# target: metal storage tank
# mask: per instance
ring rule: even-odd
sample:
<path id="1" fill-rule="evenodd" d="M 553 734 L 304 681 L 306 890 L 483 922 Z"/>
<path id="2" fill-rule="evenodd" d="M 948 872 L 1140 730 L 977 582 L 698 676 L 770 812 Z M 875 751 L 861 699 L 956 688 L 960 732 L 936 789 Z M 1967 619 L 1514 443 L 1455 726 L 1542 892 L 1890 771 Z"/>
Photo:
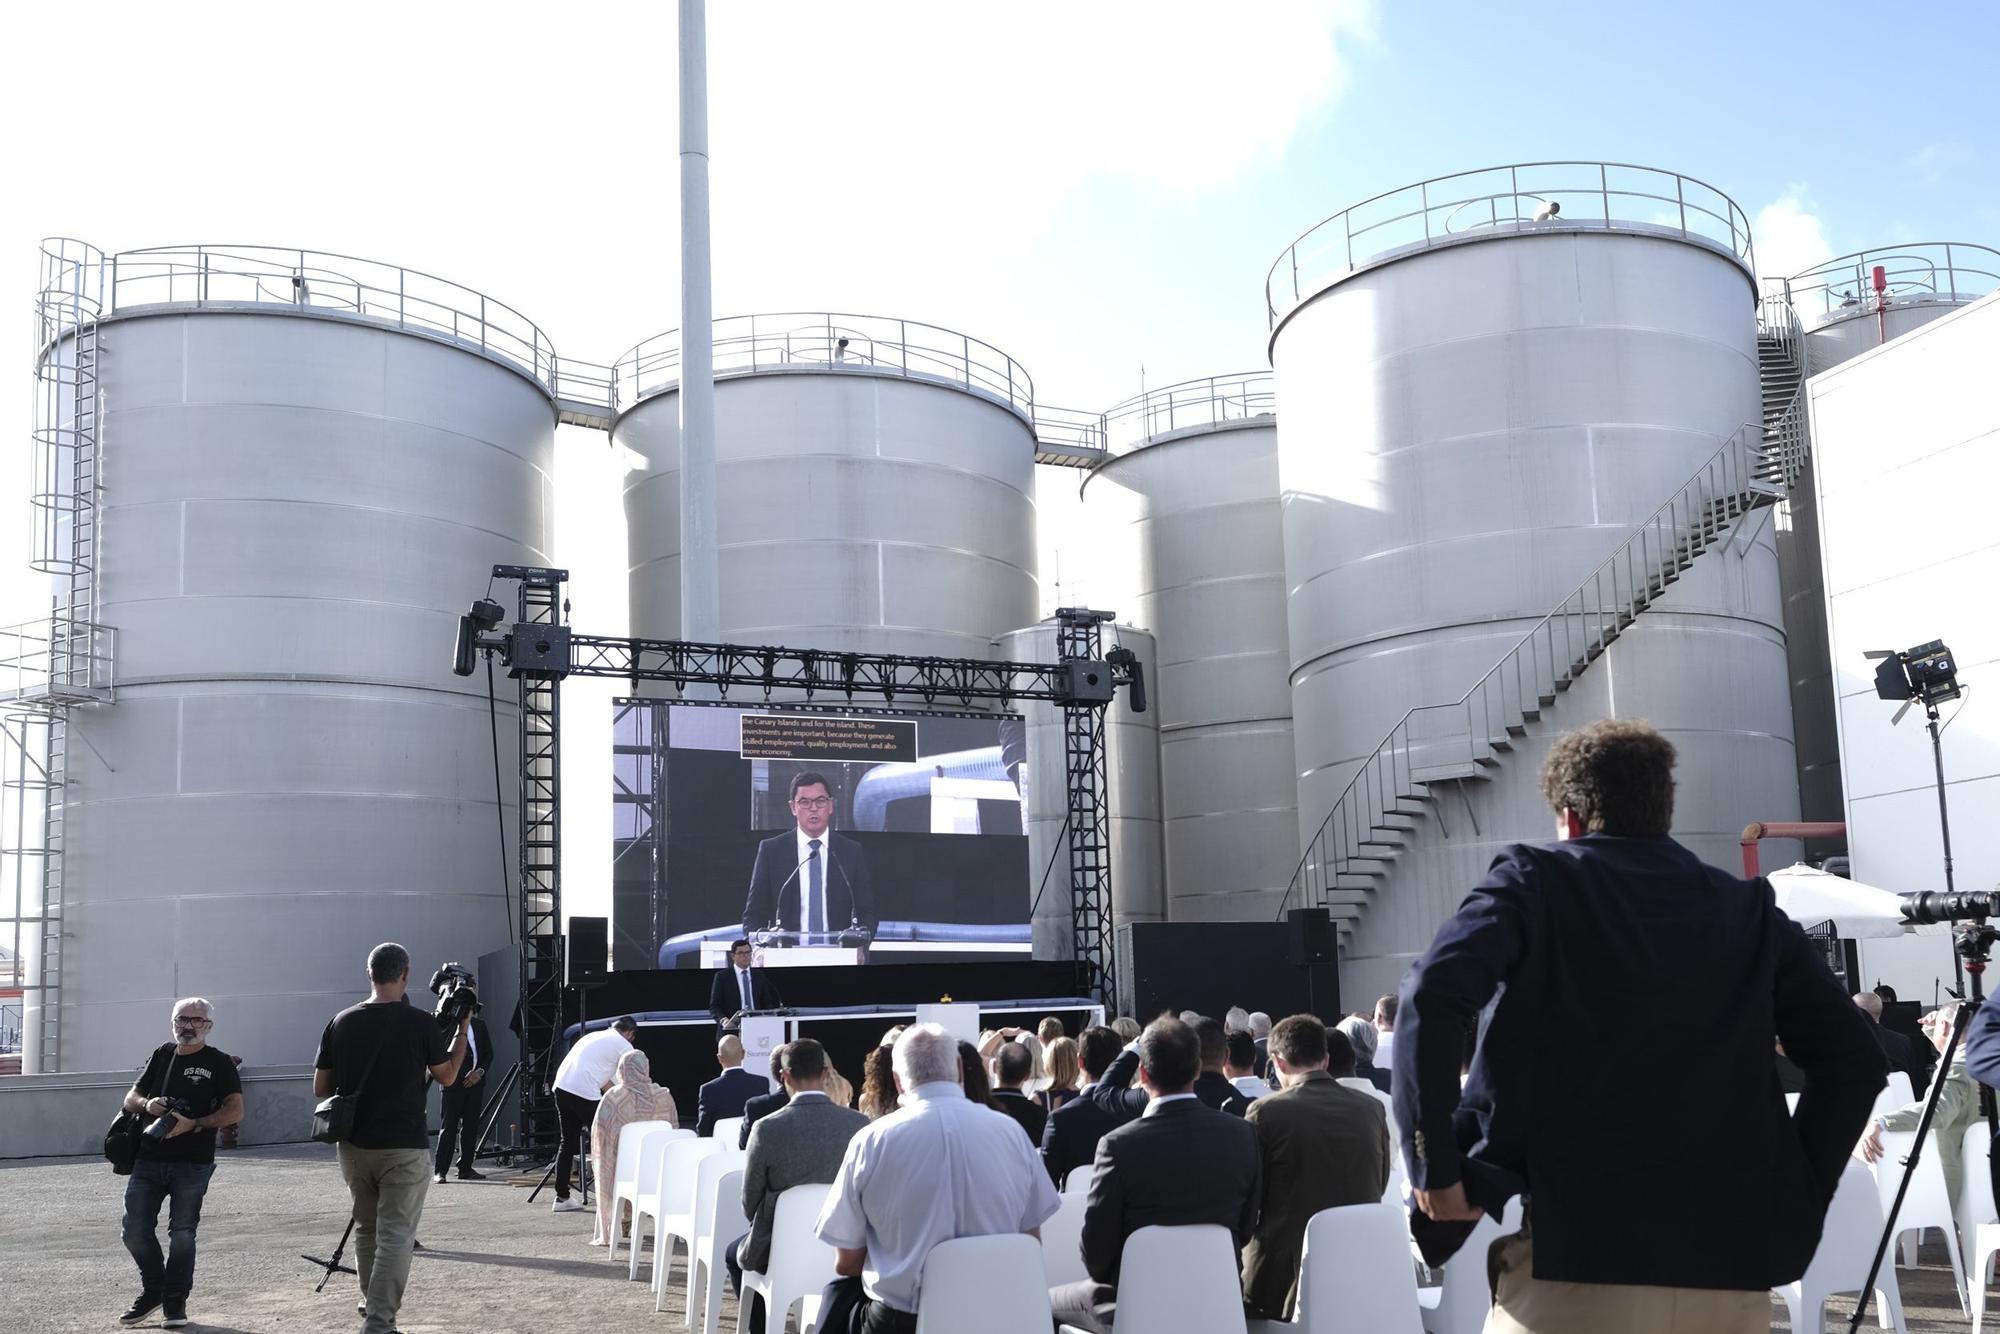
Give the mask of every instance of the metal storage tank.
<path id="1" fill-rule="evenodd" d="M 1809 373 L 1816 374 L 1989 293 L 2000 285 L 2000 250 L 1963 242 L 1921 242 L 1858 252 L 1831 260 L 1785 281 L 1786 290 L 1806 333 Z M 1878 266 L 1884 270 L 1884 289 L 1878 295 L 1872 273 Z"/>
<path id="2" fill-rule="evenodd" d="M 1285 407 L 1279 442 L 1301 839 L 1307 846 L 1352 779 L 1359 794 L 1378 773 L 1365 764 L 1410 709 L 1462 700 L 1567 596 L 1736 435 L 1760 422 L 1754 271 L 1747 220 L 1726 196 L 1685 176 L 1615 164 L 1541 162 L 1424 182 L 1359 204 L 1309 231 L 1272 268 L 1272 360 Z M 1671 737 L 1682 756 L 1675 834 L 1712 863 L 1732 864 L 1746 822 L 1796 819 L 1797 793 L 1774 536 L 1761 511 L 1704 554 L 1538 717 L 1422 711 L 1399 734 L 1412 774 L 1464 775 L 1432 787 L 1431 817 L 1378 862 L 1374 890 L 1356 896 L 1341 975 L 1344 1004 L 1390 989 L 1502 843 L 1549 837 L 1552 821 L 1536 785 L 1542 752 L 1560 732 L 1600 716 L 1646 717 Z"/>
<path id="3" fill-rule="evenodd" d="M 1160 796 L 1166 867 L 1166 912 L 1170 921 L 1266 919 L 1274 912 L 1299 858 L 1273 378 L 1269 372 L 1249 372 L 1154 389 L 1105 413 L 1110 458 L 1087 475 L 1081 491 L 1092 522 L 1121 528 L 1125 588 L 1113 602 L 1128 621 L 1152 630 L 1160 661 L 1152 689 L 1160 746 Z"/>
<path id="4" fill-rule="evenodd" d="M 173 998 L 202 993 L 218 1003 L 218 1043 L 252 1065 L 304 1062 L 330 1014 L 365 993 L 365 952 L 387 938 L 410 947 L 417 987 L 445 959 L 472 960 L 510 940 L 484 683 L 449 671 L 456 616 L 487 588 L 492 563 L 549 563 L 555 361 L 539 329 L 497 301 L 428 275 L 343 256 L 245 246 L 133 251 L 110 257 L 109 301 L 95 329 L 104 502 L 98 615 L 119 632 L 115 704 L 71 710 L 65 807 L 61 1068 L 126 1069 L 160 1035 Z M 514 821 L 514 708 L 501 704 L 503 816 Z"/>
<path id="5" fill-rule="evenodd" d="M 913 321 L 837 314 L 779 314 L 720 319 L 715 323 L 717 521 L 723 636 L 731 642 L 965 657 L 987 657 L 997 634 L 1032 621 L 1036 613 L 1033 400 L 1030 378 L 1011 358 L 974 338 Z M 619 415 L 612 434 L 631 459 L 626 488 L 633 635 L 667 637 L 679 635 L 679 336 L 677 330 L 640 344 L 618 362 Z"/>
<path id="6" fill-rule="evenodd" d="M 1148 712 L 1133 713 L 1127 692 L 1120 691 L 1106 715 L 1106 753 L 1114 923 L 1167 920 L 1163 863 L 1157 696 L 1151 693 L 1157 662 L 1156 642 L 1149 633 L 1120 622 L 1102 626 L 1103 648 L 1130 648 L 1137 656 L 1149 687 Z M 1067 816 L 1066 755 L 1062 710 L 1054 704 L 1030 702 L 1017 707 L 1027 721 L 1029 791 L 1027 800 L 1030 842 L 1033 954 L 1038 959 L 1072 958 L 1068 847 L 1063 831 Z M 1003 634 L 991 644 L 994 659 L 1013 662 L 1051 662 L 1058 659 L 1057 621 L 1050 619 Z"/>

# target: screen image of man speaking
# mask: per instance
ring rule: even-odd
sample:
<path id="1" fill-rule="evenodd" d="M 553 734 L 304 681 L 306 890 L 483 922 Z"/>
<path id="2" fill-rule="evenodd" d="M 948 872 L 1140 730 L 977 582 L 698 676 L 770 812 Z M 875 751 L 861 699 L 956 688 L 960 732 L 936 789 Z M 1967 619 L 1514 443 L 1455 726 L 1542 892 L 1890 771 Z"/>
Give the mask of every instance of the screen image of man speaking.
<path id="1" fill-rule="evenodd" d="M 796 775 L 790 783 L 789 805 L 796 827 L 760 842 L 752 870 L 743 919 L 746 936 L 773 930 L 819 935 L 857 929 L 872 936 L 879 920 L 874 909 L 870 871 L 859 843 L 831 830 L 834 800 L 824 775 L 807 770 Z"/>

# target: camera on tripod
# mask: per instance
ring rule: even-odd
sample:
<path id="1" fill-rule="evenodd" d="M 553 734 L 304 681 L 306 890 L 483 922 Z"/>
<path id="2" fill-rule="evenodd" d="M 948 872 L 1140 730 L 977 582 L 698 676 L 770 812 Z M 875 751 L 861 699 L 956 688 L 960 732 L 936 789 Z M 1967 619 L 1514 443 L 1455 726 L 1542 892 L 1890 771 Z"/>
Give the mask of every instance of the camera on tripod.
<path id="1" fill-rule="evenodd" d="M 1957 921 L 1981 920 L 2000 915 L 2000 891 L 1980 892 L 1912 892 L 1899 894 L 1904 920 L 1912 925 L 1926 925 Z"/>
<path id="2" fill-rule="evenodd" d="M 447 962 L 434 973 L 429 985 L 431 991 L 439 997 L 433 1013 L 440 1027 L 446 1030 L 455 1029 L 479 1007 L 475 989 L 473 971 L 456 962 Z"/>

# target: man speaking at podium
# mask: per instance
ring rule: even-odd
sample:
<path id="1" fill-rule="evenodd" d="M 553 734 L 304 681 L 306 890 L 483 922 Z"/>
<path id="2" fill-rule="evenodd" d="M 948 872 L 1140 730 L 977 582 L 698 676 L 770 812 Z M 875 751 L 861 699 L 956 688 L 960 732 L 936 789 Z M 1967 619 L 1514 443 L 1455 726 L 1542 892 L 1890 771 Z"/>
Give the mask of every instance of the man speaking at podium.
<path id="1" fill-rule="evenodd" d="M 833 802 L 825 777 L 807 770 L 791 780 L 789 805 L 796 822 L 794 829 L 761 841 L 753 867 L 743 920 L 746 937 L 772 929 L 816 935 L 857 929 L 872 937 L 878 923 L 872 900 L 872 881 L 862 849 L 855 841 L 830 831 Z"/>
<path id="2" fill-rule="evenodd" d="M 767 976 L 764 969 L 752 967 L 752 949 L 748 939 L 739 939 L 732 944 L 729 966 L 719 971 L 712 982 L 710 1012 L 716 1023 L 726 1031 L 735 1031 L 734 1018 L 742 1012 L 770 1010 L 781 1007 L 784 1003 L 773 980 Z"/>

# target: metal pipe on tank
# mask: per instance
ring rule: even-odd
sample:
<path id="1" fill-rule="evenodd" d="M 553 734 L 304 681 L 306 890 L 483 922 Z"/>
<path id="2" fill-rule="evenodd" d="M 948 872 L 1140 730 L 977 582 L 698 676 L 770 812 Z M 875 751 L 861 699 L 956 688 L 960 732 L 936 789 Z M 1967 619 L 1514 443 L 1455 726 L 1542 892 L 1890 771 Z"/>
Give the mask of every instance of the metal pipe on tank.
<path id="1" fill-rule="evenodd" d="M 721 640 L 717 533 L 716 470 L 705 38 L 705 0 L 681 0 L 679 11 L 681 242 L 681 371 L 679 387 L 681 462 L 681 635 L 687 640 L 712 643 Z"/>

